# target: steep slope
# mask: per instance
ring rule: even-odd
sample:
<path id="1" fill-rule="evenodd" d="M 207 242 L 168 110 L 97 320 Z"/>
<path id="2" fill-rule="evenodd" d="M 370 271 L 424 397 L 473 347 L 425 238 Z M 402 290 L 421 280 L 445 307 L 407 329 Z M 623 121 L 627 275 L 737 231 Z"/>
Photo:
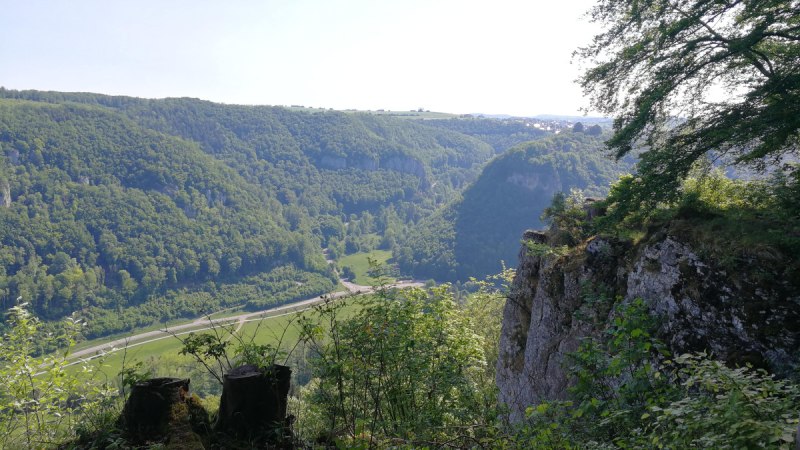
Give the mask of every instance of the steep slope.
<path id="1" fill-rule="evenodd" d="M 280 107 L 223 105 L 194 99 L 174 99 L 152 100 L 91 94 L 0 90 L 0 97 L 31 99 L 44 102 L 75 102 L 105 106 L 123 114 L 146 128 L 197 142 L 204 151 L 223 161 L 249 180 L 280 194 L 280 200 L 307 209 L 312 216 L 321 213 L 356 213 L 389 203 L 403 201 L 426 205 L 436 197 L 427 195 L 430 186 L 436 185 L 435 191 L 447 196 L 475 178 L 482 164 L 493 155 L 491 147 L 478 139 L 453 131 L 425 126 L 416 121 L 364 114 L 333 111 L 298 111 Z"/>
<path id="2" fill-rule="evenodd" d="M 309 235 L 294 231 L 283 217 L 280 202 L 189 142 L 143 129 L 133 122 L 102 108 L 73 104 L 52 104 L 0 99 L 0 170 L 1 183 L 8 187 L 4 208 L 0 206 L 0 287 L 4 305 L 19 296 L 32 303 L 36 312 L 46 318 L 56 318 L 87 307 L 121 307 L 142 302 L 150 295 L 181 286 L 196 285 L 212 280 L 233 280 L 289 265 L 327 277 L 327 268 L 316 243 Z"/>
<path id="3" fill-rule="evenodd" d="M 515 264 L 520 235 L 527 228 L 541 226 L 539 218 L 557 192 L 568 192 L 574 188 L 583 190 L 586 195 L 602 195 L 611 181 L 630 167 L 626 162 L 616 163 L 604 157 L 602 139 L 581 133 L 563 133 L 558 135 L 518 146 L 497 157 L 486 166 L 478 179 L 463 192 L 462 197 L 421 222 L 417 230 L 410 235 L 396 256 L 402 268 L 419 277 L 430 277 L 443 280 L 465 279 L 499 272 L 503 260 L 511 267 Z"/>

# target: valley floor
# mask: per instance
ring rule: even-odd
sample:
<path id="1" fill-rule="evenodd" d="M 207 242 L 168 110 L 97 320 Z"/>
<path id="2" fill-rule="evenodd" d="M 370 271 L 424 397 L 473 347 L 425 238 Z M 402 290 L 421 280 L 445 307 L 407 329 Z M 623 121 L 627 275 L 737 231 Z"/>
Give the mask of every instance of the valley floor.
<path id="1" fill-rule="evenodd" d="M 190 322 L 161 329 L 134 334 L 78 350 L 69 355 L 69 359 L 76 359 L 70 365 L 78 364 L 84 361 L 99 357 L 126 348 L 142 345 L 177 335 L 204 330 L 223 325 L 237 323 L 237 329 L 246 323 L 272 317 L 304 311 L 327 299 L 334 299 L 352 295 L 367 294 L 375 291 L 375 287 L 355 284 L 344 280 L 339 281 L 347 290 L 335 292 L 259 311 L 245 313 L 214 319 L 209 316 L 201 317 Z M 400 281 L 390 286 L 400 288 L 422 287 L 423 283 L 416 281 Z"/>

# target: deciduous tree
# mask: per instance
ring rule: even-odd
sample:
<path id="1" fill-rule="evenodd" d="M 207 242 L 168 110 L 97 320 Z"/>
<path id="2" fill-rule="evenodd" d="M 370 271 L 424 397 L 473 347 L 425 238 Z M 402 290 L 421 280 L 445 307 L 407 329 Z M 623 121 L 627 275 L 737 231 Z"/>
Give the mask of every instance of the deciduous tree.
<path id="1" fill-rule="evenodd" d="M 800 139 L 800 1 L 778 0 L 600 0 L 590 12 L 591 18 L 605 27 L 588 46 L 575 52 L 591 65 L 580 81 L 594 109 L 615 116 L 613 135 L 608 142 L 609 148 L 620 158 L 640 146 L 647 150 L 641 157 L 636 202 L 651 204 L 673 196 L 680 182 L 697 160 L 707 154 L 722 155 L 736 163 L 751 163 L 760 168 L 789 154 L 798 154 Z"/>

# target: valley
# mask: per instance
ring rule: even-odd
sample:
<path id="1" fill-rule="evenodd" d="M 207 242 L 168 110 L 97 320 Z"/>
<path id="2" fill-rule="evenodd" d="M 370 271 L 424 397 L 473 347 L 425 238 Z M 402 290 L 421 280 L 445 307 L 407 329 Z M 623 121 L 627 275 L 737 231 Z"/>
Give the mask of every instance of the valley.
<path id="1" fill-rule="evenodd" d="M 685 163 L 633 145 L 612 159 L 607 149 L 619 130 L 605 120 L 581 122 L 556 118 L 491 118 L 427 112 L 341 111 L 317 108 L 227 105 L 187 98 L 147 99 L 96 94 L 0 90 L 0 306 L 8 312 L 0 323 L 0 384 L 0 442 L 35 449 L 31 436 L 84 449 L 183 442 L 172 435 L 139 434 L 129 421 L 131 391 L 152 383 L 183 382 L 167 433 L 187 432 L 194 448 L 253 448 L 280 443 L 288 448 L 403 448 L 581 448 L 589 442 L 645 448 L 668 434 L 677 442 L 728 442 L 707 425 L 717 420 L 732 429 L 756 421 L 766 432 L 736 437 L 742 442 L 790 443 L 795 438 L 800 307 L 798 301 L 798 172 L 790 162 L 752 179 L 730 179 L 711 161 L 694 161 L 686 173 L 657 171 Z M 279 372 L 285 374 L 279 421 L 232 434 L 209 420 L 225 416 L 226 388 L 243 371 L 273 387 Z M 697 439 L 675 435 L 686 421 L 696 428 Z M 777 406 L 755 419 L 748 415 L 764 402 Z M 738 396 L 737 389 L 762 393 L 754 398 Z M 687 404 L 693 417 L 676 421 Z"/>
<path id="2" fill-rule="evenodd" d="M 386 114 L 291 108 L 223 105 L 191 99 L 151 100 L 93 94 L 0 90 L 0 184 L 7 187 L 0 213 L 0 305 L 8 308 L 18 297 L 30 304 L 36 314 L 56 325 L 58 319 L 75 314 L 89 322 L 83 336 L 92 339 L 231 308 L 255 311 L 332 291 L 336 283 L 335 270 L 355 269 L 355 275 L 369 285 L 365 258 L 351 263 L 351 254 L 376 252 L 393 277 L 431 278 L 440 281 L 460 281 L 497 272 L 501 259 L 513 266 L 510 256 L 521 232 L 533 224 L 554 193 L 572 187 L 601 191 L 611 177 L 591 178 L 585 167 L 521 201 L 517 218 L 489 234 L 485 229 L 459 240 L 503 235 L 502 253 L 482 253 L 496 247 L 493 241 L 479 244 L 474 252 L 455 251 L 452 241 L 437 243 L 419 240 L 434 239 L 428 229 L 458 210 L 462 194 L 468 206 L 474 194 L 489 206 L 512 200 L 506 192 L 481 192 L 497 181 L 481 173 L 489 160 L 532 138 L 550 142 L 556 131 L 572 134 L 567 124 L 555 129 L 552 121 L 423 115 L 399 118 Z M 560 142 L 542 145 L 541 154 L 558 154 L 567 144 L 577 155 L 597 152 L 597 138 L 582 134 L 577 146 Z M 441 247 L 439 254 L 449 268 L 432 268 L 426 252 Z M 462 213 L 466 222 L 482 223 L 474 207 Z M 551 167 L 531 165 L 525 174 L 550 173 Z M 488 263 L 474 268 L 468 257 Z M 486 217 L 502 218 L 493 211 L 486 211 Z"/>

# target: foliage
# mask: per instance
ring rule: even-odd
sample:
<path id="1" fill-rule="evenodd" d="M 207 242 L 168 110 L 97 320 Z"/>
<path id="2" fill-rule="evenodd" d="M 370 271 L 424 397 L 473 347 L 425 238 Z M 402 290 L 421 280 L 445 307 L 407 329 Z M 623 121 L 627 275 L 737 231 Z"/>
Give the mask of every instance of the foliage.
<path id="1" fill-rule="evenodd" d="M 380 277 L 375 272 L 376 270 L 386 277 L 386 282 L 394 282 L 398 274 L 396 267 L 391 259 L 391 252 L 384 250 L 374 250 L 367 253 L 357 253 L 345 256 L 338 261 L 342 265 L 342 276 L 349 279 L 351 282 L 362 285 L 373 285 L 378 284 Z"/>
<path id="2" fill-rule="evenodd" d="M 463 117 L 423 122 L 426 126 L 451 130 L 477 138 L 491 145 L 497 155 L 519 144 L 547 137 L 548 133 L 538 128 L 532 127 L 526 122 L 515 119 L 502 120 L 470 117 Z"/>
<path id="3" fill-rule="evenodd" d="M 82 322 L 71 318 L 66 320 L 64 334 L 56 336 L 42 334 L 39 320 L 28 311 L 26 303 L 11 308 L 8 313 L 10 326 L 0 342 L 0 385 L 4 386 L 0 394 L 0 445 L 4 448 L 38 448 L 54 446 L 67 436 L 79 430 L 84 430 L 107 425 L 104 419 L 112 408 L 115 390 L 106 385 L 85 382 L 91 369 L 84 367 L 80 377 L 66 375 L 67 355 Z M 38 346 L 46 346 L 43 340 L 56 342 L 63 350 L 59 353 L 38 358 L 32 356 Z"/>
<path id="4" fill-rule="evenodd" d="M 528 255 L 543 257 L 554 256 L 559 257 L 567 255 L 569 252 L 569 247 L 565 245 L 555 247 L 546 243 L 541 243 L 530 240 L 523 240 L 522 242 L 527 250 Z"/>
<path id="5" fill-rule="evenodd" d="M 335 281 L 319 249 L 327 246 L 332 260 L 351 252 L 368 252 L 377 248 L 401 252 L 399 244 L 415 234 L 416 224 L 452 198 L 478 176 L 481 166 L 497 151 L 546 133 L 513 121 L 476 120 L 429 122 L 329 111 L 293 111 L 285 108 L 223 105 L 191 99 L 149 100 L 93 94 L 0 90 L 0 186 L 9 188 L 11 205 L 0 209 L 0 305 L 10 305 L 19 294 L 29 299 L 36 314 L 51 322 L 78 310 L 90 321 L 83 334 L 93 338 L 183 317 L 194 317 L 233 305 L 255 309 L 329 291 Z"/>
<path id="6" fill-rule="evenodd" d="M 719 449 L 764 448 L 790 449 L 794 445 L 800 414 L 800 386 L 785 380 L 778 380 L 764 371 L 743 367 L 732 369 L 717 361 L 711 360 L 704 354 L 678 356 L 675 361 L 678 368 L 676 376 L 681 382 L 681 398 L 663 406 L 652 405 L 648 414 L 653 418 L 650 429 L 641 430 L 643 448 L 648 443 L 657 448 L 715 448 Z"/>
<path id="7" fill-rule="evenodd" d="M 548 241 L 554 245 L 574 246 L 589 237 L 591 229 L 586 210 L 586 199 L 580 189 L 572 189 L 568 195 L 562 192 L 556 193 L 553 197 L 551 205 L 544 209 L 541 217 L 543 221 L 549 224 L 548 232 Z"/>
<path id="8" fill-rule="evenodd" d="M 681 181 L 691 170 L 695 162 L 707 155 L 737 163 L 751 163 L 761 168 L 788 155 L 797 154 L 800 123 L 800 51 L 796 2 L 748 0 L 732 2 L 688 0 L 649 0 L 633 2 L 622 0 L 602 0 L 590 11 L 591 18 L 605 27 L 588 46 L 575 53 L 591 65 L 580 81 L 598 111 L 616 116 L 608 146 L 619 158 L 642 146 L 647 149 L 641 156 L 638 168 L 640 179 L 627 202 L 632 202 L 629 208 L 654 207 L 658 202 L 675 198 Z"/>
<path id="9" fill-rule="evenodd" d="M 105 108 L 67 103 L 54 104 L 0 99 L 0 177 L 10 185 L 11 205 L 0 210 L 0 304 L 9 305 L 17 295 L 29 299 L 35 314 L 52 321 L 80 310 L 91 322 L 83 332 L 93 337 L 177 317 L 198 316 L 231 301 L 267 303 L 273 292 L 281 292 L 276 302 L 320 294 L 332 287 L 331 275 L 320 253 L 318 241 L 312 230 L 293 225 L 292 208 L 285 209 L 274 193 L 248 180 L 192 143 L 144 128 L 121 115 Z M 239 283 L 251 293 L 234 297 L 199 295 L 195 293 Z"/>
<path id="10" fill-rule="evenodd" d="M 498 344 L 501 332 L 503 312 L 515 273 L 514 269 L 503 267 L 502 271 L 483 280 L 477 280 L 473 278 L 469 280 L 477 286 L 477 290 L 459 302 L 459 309 L 465 316 L 470 318 L 469 324 L 472 330 L 482 338 L 484 357 L 486 361 L 486 375 L 487 383 L 492 385 L 492 389 L 496 388 L 494 384 L 495 374 L 499 351 Z"/>
<path id="11" fill-rule="evenodd" d="M 315 381 L 307 399 L 316 415 L 324 417 L 324 430 L 330 439 L 343 439 L 375 446 L 390 439 L 410 445 L 433 445 L 437 442 L 478 442 L 492 418 L 485 406 L 479 384 L 488 384 L 482 341 L 470 325 L 470 318 L 460 312 L 446 286 L 440 286 L 427 293 L 418 289 L 398 291 L 379 290 L 378 294 L 366 300 L 361 309 L 351 317 L 343 318 L 338 315 L 338 305 L 332 304 L 318 308 L 320 320 L 304 322 L 304 338 L 317 355 L 313 362 Z M 322 335 L 321 321 L 329 331 Z"/>
<path id="12" fill-rule="evenodd" d="M 172 335 L 183 344 L 179 355 L 190 355 L 199 364 L 222 386 L 224 375 L 233 368 L 247 364 L 262 368 L 266 368 L 278 363 L 285 363 L 296 346 L 287 352 L 284 348 L 284 338 L 297 320 L 297 316 L 293 315 L 283 327 L 280 335 L 276 336 L 275 342 L 258 343 L 256 339 L 262 326 L 265 321 L 265 317 L 260 320 L 254 332 L 250 335 L 241 335 L 238 331 L 242 328 L 237 326 L 240 322 L 229 324 L 217 324 L 209 316 L 210 331 L 199 333 L 191 332 L 187 337 L 183 338 L 176 334 Z"/>
<path id="13" fill-rule="evenodd" d="M 600 340 L 592 339 L 585 340 L 577 351 L 571 355 L 570 371 L 576 378 L 576 383 L 571 392 L 577 405 L 572 416 L 586 420 L 586 429 L 589 434 L 610 439 L 625 435 L 638 425 L 641 417 L 648 406 L 662 402 L 670 396 L 670 386 L 658 366 L 658 361 L 669 355 L 665 345 L 651 334 L 655 327 L 655 320 L 649 314 L 646 306 L 640 298 L 627 303 L 618 303 L 614 309 L 612 321 Z"/>
<path id="14" fill-rule="evenodd" d="M 776 171 L 767 179 L 743 180 L 730 179 L 718 170 L 697 171 L 683 182 L 678 197 L 670 202 L 663 202 L 655 209 L 630 208 L 629 198 L 639 189 L 638 179 L 630 175 L 624 176 L 612 187 L 608 197 L 599 205 L 608 212 L 592 222 L 592 230 L 605 234 L 631 237 L 649 228 L 664 227 L 687 240 L 700 254 L 712 258 L 725 268 L 732 268 L 742 261 L 757 257 L 762 262 L 764 275 L 769 279 L 783 274 L 790 279 L 800 272 L 800 262 L 791 256 L 800 252 L 799 217 L 796 200 L 798 195 L 797 172 Z"/>

